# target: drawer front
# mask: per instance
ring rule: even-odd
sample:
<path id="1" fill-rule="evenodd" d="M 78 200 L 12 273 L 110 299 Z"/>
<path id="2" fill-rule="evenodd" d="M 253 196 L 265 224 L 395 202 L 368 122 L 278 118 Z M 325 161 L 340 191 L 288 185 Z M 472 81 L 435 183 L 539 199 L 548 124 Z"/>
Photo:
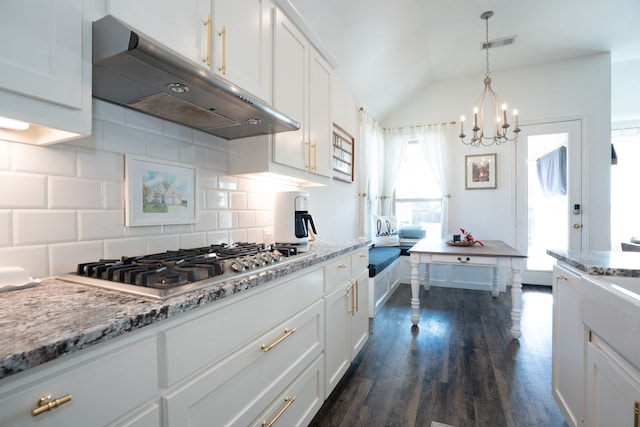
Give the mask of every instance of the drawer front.
<path id="1" fill-rule="evenodd" d="M 308 306 L 321 298 L 324 278 L 322 269 L 318 269 L 274 287 L 267 287 L 262 293 L 258 289 L 246 291 L 251 295 L 243 298 L 239 295 L 229 298 L 239 298 L 235 302 L 216 309 L 214 302 L 212 309 L 206 314 L 167 330 L 162 333 L 164 337 L 164 351 L 166 355 L 166 386 L 170 386 L 189 375 L 211 364 L 258 337 L 302 308 Z"/>
<path id="2" fill-rule="evenodd" d="M 325 267 L 325 293 L 333 290 L 352 277 L 351 270 L 351 256 L 343 256 Z"/>
<path id="3" fill-rule="evenodd" d="M 352 271 L 353 275 L 357 275 L 361 270 L 368 268 L 369 260 L 368 256 L 369 252 L 368 248 L 364 249 L 366 250 L 362 250 L 356 253 L 351 256 L 352 267 Z"/>
<path id="4" fill-rule="evenodd" d="M 166 421 L 169 426 L 189 425 L 193 427 L 210 426 L 214 418 L 217 426 L 237 425 L 246 426 L 257 417 L 287 388 L 314 360 L 322 357 L 324 326 L 323 303 L 319 301 L 291 319 L 284 322 L 262 337 L 256 340 L 189 382 L 171 391 L 165 397 Z M 287 336 L 284 331 L 295 327 L 295 331 Z M 270 350 L 264 351 L 264 345 L 274 345 Z"/>
<path id="5" fill-rule="evenodd" d="M 278 398 L 251 426 L 262 427 L 265 425 L 298 426 L 307 426 L 311 421 L 320 408 L 323 402 L 323 397 L 321 393 L 322 387 L 323 372 L 322 365 L 322 358 L 319 358 Z"/>
<path id="6" fill-rule="evenodd" d="M 73 365 L 61 372 L 43 376 L 39 374 L 39 380 L 34 380 L 33 385 L 0 396 L 0 425 L 4 427 L 40 425 L 65 427 L 77 425 L 90 420 L 90 425 L 106 425 L 158 395 L 158 383 L 157 349 L 155 336 L 126 346 L 92 360 L 79 362 L 77 366 Z M 32 412 L 39 398 L 49 393 L 55 399 L 71 394 L 71 400 L 49 411 L 33 417 Z"/>
<path id="7" fill-rule="evenodd" d="M 476 265 L 497 265 L 498 261 L 497 257 L 476 256 L 460 255 L 436 255 L 438 254 L 432 256 L 432 262 L 437 263 L 465 264 Z"/>

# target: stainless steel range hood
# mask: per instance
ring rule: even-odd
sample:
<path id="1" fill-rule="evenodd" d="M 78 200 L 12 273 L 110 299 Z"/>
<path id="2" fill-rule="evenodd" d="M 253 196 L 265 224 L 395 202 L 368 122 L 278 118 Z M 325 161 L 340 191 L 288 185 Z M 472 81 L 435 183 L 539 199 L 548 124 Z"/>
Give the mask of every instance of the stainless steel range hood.
<path id="1" fill-rule="evenodd" d="M 263 101 L 139 32 L 109 15 L 93 23 L 93 96 L 117 104 L 228 139 L 290 131 L 300 129 L 299 123 L 274 109 Z"/>

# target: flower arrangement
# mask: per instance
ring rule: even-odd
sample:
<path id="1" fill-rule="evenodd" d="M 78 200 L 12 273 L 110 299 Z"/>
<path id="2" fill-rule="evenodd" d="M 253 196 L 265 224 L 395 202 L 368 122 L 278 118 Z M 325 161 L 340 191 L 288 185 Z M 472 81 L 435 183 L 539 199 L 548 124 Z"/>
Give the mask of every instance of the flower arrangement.
<path id="1" fill-rule="evenodd" d="M 477 243 L 481 246 L 485 246 L 484 245 L 481 241 L 477 240 L 475 240 L 472 234 L 468 231 L 462 228 L 459 229 L 464 237 L 464 240 L 468 242 L 473 242 Z"/>

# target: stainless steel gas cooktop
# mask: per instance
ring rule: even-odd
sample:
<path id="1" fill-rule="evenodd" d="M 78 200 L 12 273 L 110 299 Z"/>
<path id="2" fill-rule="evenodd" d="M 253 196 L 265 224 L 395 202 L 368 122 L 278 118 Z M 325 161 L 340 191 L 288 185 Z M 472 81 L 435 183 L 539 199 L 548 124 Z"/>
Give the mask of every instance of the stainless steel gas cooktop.
<path id="1" fill-rule="evenodd" d="M 189 249 L 184 249 L 134 257 L 122 257 L 118 259 L 106 259 L 78 264 L 76 272 L 58 276 L 62 280 L 162 299 L 182 294 L 265 271 L 277 265 L 281 266 L 315 256 L 311 253 L 299 253 L 294 245 L 270 245 L 250 243 L 236 243 L 232 245 L 223 244 Z"/>

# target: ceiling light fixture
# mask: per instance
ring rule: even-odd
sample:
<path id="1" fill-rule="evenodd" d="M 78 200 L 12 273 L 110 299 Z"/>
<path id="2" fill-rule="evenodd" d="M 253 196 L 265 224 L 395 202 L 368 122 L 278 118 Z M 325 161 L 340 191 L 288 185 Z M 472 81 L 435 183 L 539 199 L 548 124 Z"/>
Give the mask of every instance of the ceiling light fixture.
<path id="1" fill-rule="evenodd" d="M 507 106 L 494 91 L 491 86 L 492 80 L 490 76 L 489 61 L 489 49 L 490 45 L 488 35 L 488 19 L 493 16 L 493 11 L 487 11 L 481 14 L 481 19 L 485 20 L 485 27 L 486 43 L 484 44 L 486 53 L 486 71 L 484 81 L 484 89 L 475 104 L 473 111 L 473 125 L 472 130 L 473 134 L 470 140 L 465 141 L 464 126 L 465 116 L 461 116 L 461 128 L 459 137 L 464 144 L 476 147 L 483 146 L 498 145 L 505 142 L 516 141 L 521 130 L 518 125 L 518 114 L 517 110 L 513 110 L 514 127 L 511 138 L 508 135 L 508 130 L 511 126 L 507 120 Z M 488 117 L 492 117 L 492 125 L 485 127 L 484 115 L 485 104 L 487 104 Z"/>

